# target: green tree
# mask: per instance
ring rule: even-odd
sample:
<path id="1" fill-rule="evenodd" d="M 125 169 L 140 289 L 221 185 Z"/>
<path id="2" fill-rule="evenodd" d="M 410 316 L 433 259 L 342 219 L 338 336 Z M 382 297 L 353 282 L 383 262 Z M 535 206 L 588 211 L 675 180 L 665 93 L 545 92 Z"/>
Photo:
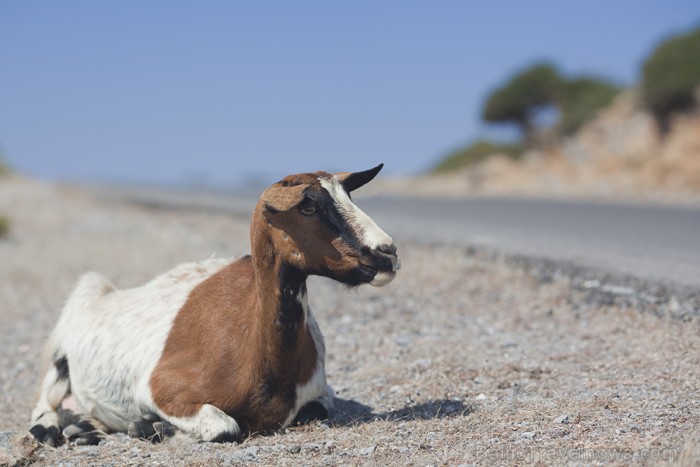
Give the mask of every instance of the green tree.
<path id="1" fill-rule="evenodd" d="M 596 78 L 583 76 L 567 80 L 564 84 L 563 98 L 561 99 L 560 120 L 558 124 L 558 130 L 561 134 L 570 135 L 574 133 L 597 113 L 597 111 L 609 105 L 616 94 L 620 91 L 619 87 L 610 82 Z"/>
<path id="2" fill-rule="evenodd" d="M 643 74 L 641 86 L 642 98 L 647 107 L 655 117 L 662 130 L 667 130 L 670 116 L 676 112 L 683 112 L 692 108 L 695 103 L 694 92 L 700 82 L 700 28 L 689 33 L 675 36 L 660 43 L 643 65 Z"/>
<path id="3" fill-rule="evenodd" d="M 526 139 L 531 139 L 536 128 L 534 119 L 537 112 L 544 107 L 556 105 L 561 97 L 563 89 L 563 82 L 557 69 L 551 63 L 538 63 L 515 74 L 502 86 L 494 90 L 487 99 L 482 112 L 482 117 L 485 121 L 497 123 L 513 123 L 519 126 Z"/>

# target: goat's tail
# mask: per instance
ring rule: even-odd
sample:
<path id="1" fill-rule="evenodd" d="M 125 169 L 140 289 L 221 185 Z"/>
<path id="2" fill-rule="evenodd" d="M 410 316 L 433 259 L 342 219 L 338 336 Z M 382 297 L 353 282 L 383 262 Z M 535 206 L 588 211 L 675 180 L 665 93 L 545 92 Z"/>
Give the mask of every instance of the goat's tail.
<path id="1" fill-rule="evenodd" d="M 115 287 L 101 274 L 94 272 L 89 272 L 82 275 L 70 296 L 64 308 L 59 324 L 65 318 L 71 319 L 71 315 L 83 313 L 90 309 L 95 300 L 114 291 Z"/>

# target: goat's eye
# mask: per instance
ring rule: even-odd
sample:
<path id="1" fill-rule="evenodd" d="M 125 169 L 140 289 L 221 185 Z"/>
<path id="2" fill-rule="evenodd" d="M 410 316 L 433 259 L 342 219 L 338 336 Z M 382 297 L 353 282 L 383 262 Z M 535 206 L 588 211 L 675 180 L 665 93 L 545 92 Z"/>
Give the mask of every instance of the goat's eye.
<path id="1" fill-rule="evenodd" d="M 301 208 L 301 213 L 307 216 L 309 216 L 313 215 L 316 211 L 316 207 L 312 205 L 310 206 L 306 206 Z"/>

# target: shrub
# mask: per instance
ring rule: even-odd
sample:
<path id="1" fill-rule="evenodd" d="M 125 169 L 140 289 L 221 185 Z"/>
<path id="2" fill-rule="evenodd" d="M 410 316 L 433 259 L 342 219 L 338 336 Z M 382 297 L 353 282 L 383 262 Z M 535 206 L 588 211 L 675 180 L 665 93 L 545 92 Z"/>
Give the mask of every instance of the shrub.
<path id="1" fill-rule="evenodd" d="M 0 215 L 0 239 L 1 239 L 6 236 L 9 232 L 10 228 L 10 223 L 8 218 Z"/>
<path id="2" fill-rule="evenodd" d="M 700 83 L 700 28 L 689 33 L 675 36 L 662 42 L 653 52 L 643 65 L 643 73 L 641 87 L 643 102 L 654 116 L 663 130 L 668 129 L 668 121 L 671 114 L 686 111 L 692 108 L 695 102 L 694 93 L 695 89 Z"/>
<path id="3" fill-rule="evenodd" d="M 479 140 L 466 147 L 457 150 L 448 155 L 434 167 L 433 173 L 447 172 L 467 166 L 483 160 L 494 154 L 504 154 L 514 159 L 520 156 L 523 150 L 522 146 L 518 144 L 505 144 L 497 143 L 486 140 Z"/>
<path id="4" fill-rule="evenodd" d="M 573 134 L 585 123 L 595 115 L 597 111 L 609 105 L 616 94 L 620 91 L 619 87 L 607 81 L 591 77 L 579 77 L 566 81 L 561 102 L 561 116 L 558 125 L 559 132 L 565 135 Z"/>

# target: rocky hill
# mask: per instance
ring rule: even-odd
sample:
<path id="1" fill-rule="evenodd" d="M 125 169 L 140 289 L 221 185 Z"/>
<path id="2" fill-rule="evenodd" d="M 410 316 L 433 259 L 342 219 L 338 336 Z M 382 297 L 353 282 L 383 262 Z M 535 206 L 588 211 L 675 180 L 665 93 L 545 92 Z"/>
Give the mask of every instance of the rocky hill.
<path id="1" fill-rule="evenodd" d="M 518 161 L 503 155 L 495 154 L 484 161 L 446 175 L 430 175 L 415 179 L 389 180 L 383 189 L 419 195 L 504 195 L 546 197 L 562 197 L 697 202 L 700 198 L 700 112 L 675 116 L 666 135 L 661 134 L 652 116 L 642 109 L 636 90 L 628 90 L 619 94 L 610 106 L 603 110 L 572 137 L 547 149 L 529 150 Z"/>

